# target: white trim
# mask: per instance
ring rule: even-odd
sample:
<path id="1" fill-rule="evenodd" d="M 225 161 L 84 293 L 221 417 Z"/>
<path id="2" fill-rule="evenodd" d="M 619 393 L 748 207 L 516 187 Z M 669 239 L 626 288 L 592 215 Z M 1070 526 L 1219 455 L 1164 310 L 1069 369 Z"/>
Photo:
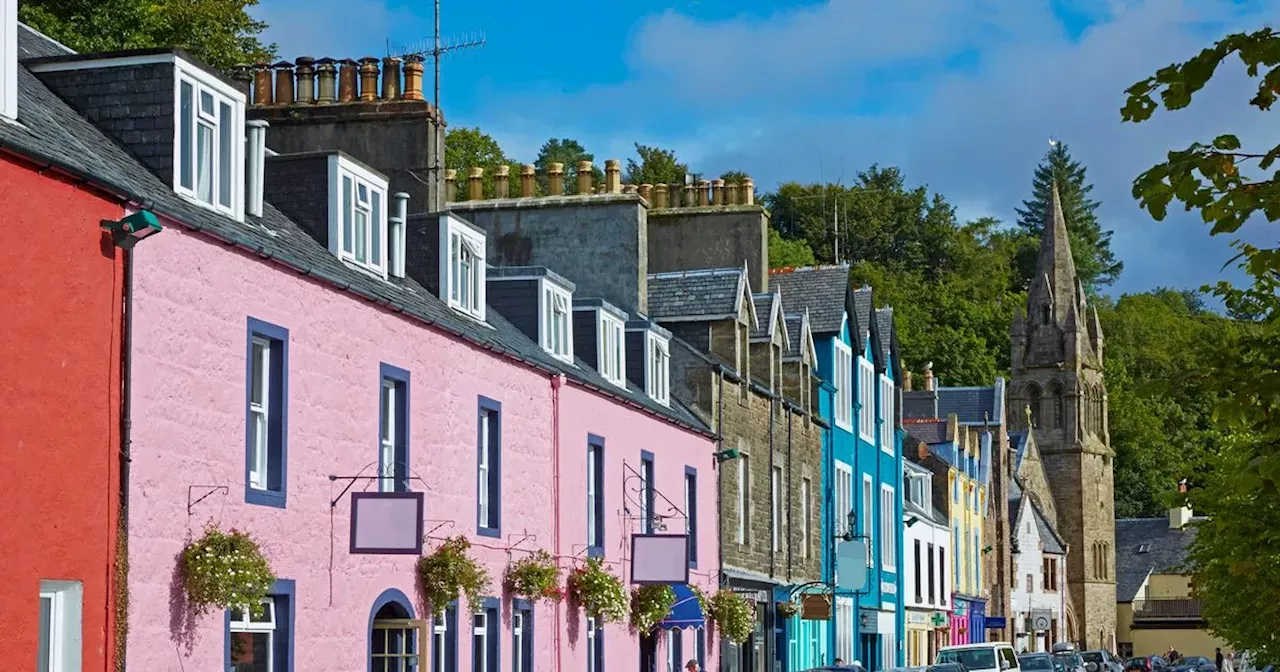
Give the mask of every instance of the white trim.
<path id="1" fill-rule="evenodd" d="M 801 520 L 801 557 L 807 559 L 810 555 L 811 533 L 811 525 L 810 521 L 811 511 L 811 507 L 810 498 L 812 493 L 811 480 L 806 477 L 802 477 L 800 490 Z"/>
<path id="2" fill-rule="evenodd" d="M 749 455 L 740 452 L 737 471 L 738 481 L 738 495 L 737 499 L 738 509 L 736 537 L 736 542 L 741 545 L 745 545 L 748 539 L 749 507 L 751 503 L 750 482 L 750 472 Z"/>
<path id="3" fill-rule="evenodd" d="M 882 571 L 897 573 L 896 559 L 896 531 L 901 527 L 895 513 L 896 509 L 895 490 L 893 486 L 882 483 L 880 489 L 880 498 L 881 514 L 879 518 L 880 526 L 880 562 Z M 890 506 L 890 511 L 884 511 L 886 502 Z"/>
<path id="4" fill-rule="evenodd" d="M 430 653 L 430 664 L 426 666 L 419 664 L 420 669 L 426 668 L 433 672 L 445 672 L 447 668 L 446 652 L 448 633 L 448 622 L 443 612 L 433 616 L 431 627 L 432 647 Z M 423 651 L 423 657 L 427 657 L 427 653 Z"/>
<path id="5" fill-rule="evenodd" d="M 570 364 L 574 363 L 572 293 L 557 283 L 544 277 L 539 279 L 538 285 L 539 289 L 538 304 L 539 341 L 542 348 L 554 357 Z M 552 322 L 558 309 L 562 309 L 564 314 L 563 331 L 560 344 L 562 351 L 557 352 L 553 338 Z"/>
<path id="6" fill-rule="evenodd" d="M 262 380 L 261 378 L 261 403 L 253 403 L 253 389 L 250 390 L 249 422 L 253 423 L 256 416 L 261 415 L 264 430 L 259 438 L 257 431 L 253 432 L 251 463 L 248 476 L 250 488 L 263 491 L 268 490 L 269 454 L 269 438 L 271 377 L 270 372 L 271 340 L 255 335 L 251 339 L 250 356 L 255 356 L 254 349 L 260 349 Z M 255 387 L 252 373 L 254 369 L 251 362 L 249 386 Z M 261 446 L 257 441 L 261 437 Z"/>
<path id="7" fill-rule="evenodd" d="M 867 546 L 867 566 L 872 568 L 875 549 L 875 539 L 876 529 L 872 523 L 875 518 L 874 513 L 876 501 L 875 496 L 874 482 L 870 474 L 864 473 L 862 489 L 860 495 L 862 512 L 858 520 L 860 533 L 866 538 Z"/>
<path id="8" fill-rule="evenodd" d="M 245 191 L 245 155 L 246 147 L 245 118 L 245 96 L 208 72 L 170 54 L 164 54 L 165 59 L 150 62 L 171 62 L 174 66 L 173 92 L 172 187 L 176 193 L 192 203 L 228 216 L 240 222 L 244 221 Z M 209 178 L 211 200 L 205 201 L 199 195 L 199 177 L 198 156 L 199 130 L 202 123 L 213 126 L 210 150 L 214 157 Z M 181 92 L 184 82 L 192 88 L 191 115 L 190 156 L 184 156 L 182 150 L 183 113 Z M 222 185 L 221 166 L 224 161 L 229 164 L 230 205 L 220 203 L 220 189 Z M 202 113 L 200 102 L 202 92 L 212 97 L 215 112 L 211 121 Z M 221 156 L 221 135 L 228 126 L 230 134 L 228 149 L 230 157 Z M 182 172 L 184 164 L 189 165 L 191 182 L 189 187 L 182 184 Z M 105 67 L 99 64 L 113 59 L 103 59 L 103 61 L 89 61 L 90 67 L 96 68 Z M 227 105 L 229 119 L 222 116 L 220 108 Z M 143 64 L 121 62 L 120 66 Z M 63 68 L 68 71 L 81 68 Z M 57 67 L 48 71 L 59 71 Z"/>
<path id="9" fill-rule="evenodd" d="M 475 651 L 476 638 L 480 637 L 480 648 L 481 654 L 478 667 L 482 672 L 488 672 L 489 667 L 488 664 L 488 614 L 483 610 L 475 612 L 472 616 L 472 651 Z M 477 661 L 473 661 L 473 670 Z M 479 625 L 476 624 L 478 618 Z"/>
<path id="10" fill-rule="evenodd" d="M 889 455 L 893 455 L 895 451 L 896 410 L 895 406 L 896 396 L 896 390 L 893 380 L 883 373 L 878 377 L 879 419 L 879 438 L 881 451 Z"/>
<path id="11" fill-rule="evenodd" d="M 865 442 L 874 445 L 876 441 L 875 432 L 875 419 L 876 415 L 875 396 L 875 371 L 873 362 L 859 355 L 856 359 L 857 364 L 856 373 L 855 388 L 858 392 L 858 402 L 860 406 L 860 410 L 857 422 L 859 438 Z"/>
<path id="12" fill-rule="evenodd" d="M 385 279 L 387 275 L 390 235 L 388 181 L 382 176 L 339 154 L 330 154 L 328 162 L 329 187 L 328 202 L 329 250 L 343 261 L 369 271 Z M 355 254 L 355 210 L 361 208 L 357 192 L 362 185 L 368 191 L 366 227 L 365 261 L 359 261 Z M 352 181 L 353 232 L 352 251 L 346 252 L 343 225 L 343 220 L 346 213 L 343 185 L 344 177 Z M 373 232 L 377 228 L 378 251 L 376 260 L 372 256 Z M 378 196 L 376 208 L 373 203 L 375 192 Z"/>
<path id="13" fill-rule="evenodd" d="M 397 381 L 389 377 L 383 377 L 380 384 L 379 451 L 379 491 L 384 492 L 391 492 L 395 490 L 396 472 L 397 410 L 398 400 Z"/>
<path id="14" fill-rule="evenodd" d="M 838 536 L 850 531 L 847 527 L 847 516 L 850 511 L 854 511 L 855 504 L 853 486 L 853 470 L 851 465 L 839 460 L 834 460 L 834 472 L 835 476 L 833 493 L 834 535 Z"/>
<path id="15" fill-rule="evenodd" d="M 450 214 L 441 214 L 440 221 L 439 265 L 441 297 L 453 309 L 483 322 L 486 317 L 486 250 L 487 240 L 484 234 L 463 223 L 463 221 Z M 459 252 L 465 247 L 475 257 L 471 271 L 471 294 L 466 306 L 459 297 L 455 297 L 453 283 L 454 267 L 453 244 L 455 237 L 459 240 Z"/>
<path id="16" fill-rule="evenodd" d="M 17 19 L 17 0 L 0 0 L 0 118 L 16 121 L 18 116 L 17 94 L 18 86 Z"/>
<path id="17" fill-rule="evenodd" d="M 28 70 L 34 73 L 69 71 L 158 64 L 173 63 L 179 60 L 176 54 L 171 52 L 164 52 L 151 54 L 97 58 L 77 58 L 73 60 L 35 63 L 26 66 Z"/>
<path id="18" fill-rule="evenodd" d="M 645 381 L 646 393 L 655 401 L 663 405 L 668 405 L 670 388 L 669 382 L 670 368 L 670 358 L 669 339 L 660 336 L 649 329 L 646 333 L 645 362 Z M 654 370 L 655 359 L 659 360 L 659 370 Z"/>
<path id="19" fill-rule="evenodd" d="M 83 585 L 80 581 L 41 580 L 39 586 L 39 597 L 41 601 L 48 599 L 50 607 L 49 621 L 49 672 L 59 672 L 66 670 L 80 670 L 82 661 L 83 615 Z"/>
<path id="20" fill-rule="evenodd" d="M 605 379 L 618 386 L 626 388 L 626 366 L 625 321 L 603 309 L 597 309 L 598 315 L 597 320 L 597 368 Z M 610 353 L 607 332 L 613 335 L 614 352 Z M 612 361 L 617 365 L 615 370 L 606 366 L 605 361 Z"/>
<path id="21" fill-rule="evenodd" d="M 833 377 L 836 390 L 834 401 L 835 406 L 834 411 L 835 425 L 849 432 L 853 431 L 854 400 L 855 382 L 852 349 L 840 339 L 835 339 L 833 354 Z"/>
<path id="22" fill-rule="evenodd" d="M 782 504 L 783 472 L 781 466 L 775 466 L 771 469 L 770 490 L 771 543 L 771 547 L 774 552 L 782 551 L 782 543 L 784 539 L 784 533 L 782 527 Z"/>

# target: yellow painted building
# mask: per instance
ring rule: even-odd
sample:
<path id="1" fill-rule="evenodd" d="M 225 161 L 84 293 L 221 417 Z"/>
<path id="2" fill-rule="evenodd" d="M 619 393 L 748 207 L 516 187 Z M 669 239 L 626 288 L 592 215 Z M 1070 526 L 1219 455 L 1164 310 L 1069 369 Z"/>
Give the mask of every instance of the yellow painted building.
<path id="1" fill-rule="evenodd" d="M 1116 520 L 1117 648 L 1121 657 L 1155 655 L 1163 655 L 1172 647 L 1183 655 L 1204 656 L 1213 659 L 1215 648 L 1229 649 L 1225 643 L 1208 632 L 1201 614 L 1199 601 L 1192 597 L 1189 577 L 1181 570 L 1196 532 L 1196 519 L 1187 507 L 1171 509 L 1167 518 L 1121 519 Z"/>
<path id="2" fill-rule="evenodd" d="M 955 461 L 947 460 L 951 465 L 948 471 L 948 484 L 951 495 L 951 505 L 948 509 L 953 538 L 954 573 L 954 592 L 964 595 L 979 597 L 986 595 L 982 565 L 982 548 L 987 500 L 987 491 L 981 480 L 982 468 L 980 443 L 977 432 L 961 427 L 956 440 L 957 456 Z"/>

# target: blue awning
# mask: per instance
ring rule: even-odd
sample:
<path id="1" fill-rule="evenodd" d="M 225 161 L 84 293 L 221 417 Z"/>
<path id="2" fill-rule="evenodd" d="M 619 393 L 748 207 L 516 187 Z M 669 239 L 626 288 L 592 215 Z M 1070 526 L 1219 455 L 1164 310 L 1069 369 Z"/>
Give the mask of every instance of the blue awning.
<path id="1" fill-rule="evenodd" d="M 705 618 L 698 597 L 687 584 L 672 584 L 671 587 L 675 594 L 676 600 L 667 616 L 657 625 L 657 629 L 664 630 L 697 629 L 705 627 Z"/>

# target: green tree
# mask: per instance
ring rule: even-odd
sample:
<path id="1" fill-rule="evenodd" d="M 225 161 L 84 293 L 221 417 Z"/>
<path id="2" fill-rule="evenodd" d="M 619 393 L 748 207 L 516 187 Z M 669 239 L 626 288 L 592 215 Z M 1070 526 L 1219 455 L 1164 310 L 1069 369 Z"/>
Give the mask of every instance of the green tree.
<path id="1" fill-rule="evenodd" d="M 750 177 L 747 172 L 732 170 L 723 172 L 719 177 L 724 181 L 726 185 L 731 184 L 742 184 L 744 180 Z"/>
<path id="2" fill-rule="evenodd" d="M 272 60 L 276 50 L 275 44 L 265 44 L 259 39 L 267 24 L 251 17 L 247 9 L 258 4 L 258 0 L 185 0 L 177 3 L 158 0 L 23 0 L 19 7 L 19 17 L 23 22 L 81 53 L 153 47 L 181 47 L 210 66 L 225 71 L 233 66 Z"/>
<path id="3" fill-rule="evenodd" d="M 1099 203 L 1089 198 L 1094 185 L 1087 182 L 1086 167 L 1072 158 L 1065 142 L 1055 142 L 1035 170 L 1031 198 L 1023 202 L 1023 207 L 1017 210 L 1017 225 L 1030 236 L 1031 244 L 1022 244 L 1019 256 L 1019 270 L 1028 282 L 1035 271 L 1038 238 L 1042 230 L 1052 185 L 1056 182 L 1071 244 L 1077 275 L 1089 294 L 1096 295 L 1099 289 L 1115 282 L 1123 268 L 1123 263 L 1117 260 L 1110 247 L 1111 231 L 1102 229 L 1096 215 Z"/>
<path id="4" fill-rule="evenodd" d="M 547 183 L 546 170 L 550 163 L 558 162 L 563 164 L 565 177 L 563 185 L 565 193 L 576 194 L 576 174 L 578 161 L 583 160 L 592 161 L 593 184 L 601 184 L 604 178 L 603 167 L 594 164 L 594 155 L 586 151 L 579 141 L 569 138 L 550 138 L 542 145 L 534 162 L 538 177 L 537 181 L 539 193 L 547 194 Z"/>
<path id="5" fill-rule="evenodd" d="M 505 165 L 510 167 L 510 188 L 509 195 L 518 195 L 521 164 L 508 158 L 496 140 L 477 127 L 455 127 L 448 130 L 445 140 L 445 168 L 457 170 L 456 185 L 456 200 L 468 200 L 468 170 L 473 167 L 484 167 L 483 190 L 485 197 L 492 197 L 496 194 L 494 185 L 497 166 Z"/>
<path id="6" fill-rule="evenodd" d="M 1240 263 L 1252 285 L 1238 288 L 1223 281 L 1211 289 L 1235 314 L 1253 317 L 1219 339 L 1204 359 L 1205 383 L 1224 397 L 1214 410 L 1215 423 L 1226 435 L 1215 469 L 1205 474 L 1189 497 L 1197 512 L 1206 515 L 1191 551 L 1190 566 L 1194 593 L 1201 599 L 1209 629 L 1237 649 L 1253 651 L 1259 661 L 1280 659 L 1280 548 L 1280 366 L 1280 249 L 1255 247 L 1236 240 Z M 1178 200 L 1187 211 L 1197 211 L 1214 235 L 1231 235 L 1256 214 L 1271 222 L 1280 219 L 1280 175 L 1268 172 L 1280 156 L 1280 145 L 1245 152 L 1237 136 L 1223 133 L 1212 140 L 1169 152 L 1166 159 L 1135 178 L 1132 195 L 1156 220 L 1163 220 L 1172 201 Z M 1185 62 L 1172 64 L 1128 88 L 1121 119 L 1137 123 L 1148 120 L 1159 107 L 1174 112 L 1189 105 L 1228 57 L 1238 57 L 1250 77 L 1260 78 L 1249 104 L 1265 112 L 1275 103 L 1280 87 L 1280 35 L 1268 28 L 1251 33 L 1232 33 Z M 1243 169 L 1255 161 L 1262 175 L 1247 178 Z"/>
<path id="7" fill-rule="evenodd" d="M 768 244 L 770 268 L 789 268 L 809 266 L 814 266 L 816 262 L 812 249 L 802 240 L 796 240 L 783 238 L 777 229 L 770 225 Z"/>
<path id="8" fill-rule="evenodd" d="M 683 185 L 688 166 L 678 161 L 673 151 L 636 143 L 635 147 L 638 160 L 629 158 L 626 161 L 626 182 L 633 184 L 676 184 Z"/>

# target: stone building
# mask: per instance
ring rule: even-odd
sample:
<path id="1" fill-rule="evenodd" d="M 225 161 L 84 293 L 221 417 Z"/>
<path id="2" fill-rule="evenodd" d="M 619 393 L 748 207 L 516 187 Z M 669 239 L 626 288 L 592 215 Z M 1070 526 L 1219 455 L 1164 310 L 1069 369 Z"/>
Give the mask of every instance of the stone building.
<path id="1" fill-rule="evenodd" d="M 1011 437 L 1016 451 L 1014 480 L 1010 483 L 1008 508 L 1013 544 L 1013 575 L 1010 600 L 1013 617 L 1010 629 L 1014 633 L 1011 641 L 1019 651 L 1043 652 L 1052 650 L 1052 645 L 1065 639 L 1066 625 L 1065 557 L 1070 549 L 1056 531 L 1056 513 L 1047 475 L 1035 444 L 1034 435 L 1029 432 L 1014 432 Z"/>
<path id="2" fill-rule="evenodd" d="M 1087 305 L 1085 293 L 1075 271 L 1065 222 L 1055 185 L 1046 213 L 1036 270 L 1029 289 L 1026 315 L 1017 309 L 1011 329 L 1011 406 L 1028 412 L 1011 414 L 1022 430 L 1031 426 L 1049 478 L 1057 515 L 1057 530 L 1069 547 L 1066 576 L 1069 598 L 1067 635 L 1085 648 L 1115 648 L 1116 617 L 1115 534 L 1112 451 L 1109 439 L 1106 390 L 1103 373 L 1103 338 L 1096 309 Z"/>

